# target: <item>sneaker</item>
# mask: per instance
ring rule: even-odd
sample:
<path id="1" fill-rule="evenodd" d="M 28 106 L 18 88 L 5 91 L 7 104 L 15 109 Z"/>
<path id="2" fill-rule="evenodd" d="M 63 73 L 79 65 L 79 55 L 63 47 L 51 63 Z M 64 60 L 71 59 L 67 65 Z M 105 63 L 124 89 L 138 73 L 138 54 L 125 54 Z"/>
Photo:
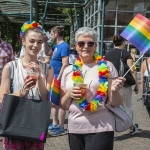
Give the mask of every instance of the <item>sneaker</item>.
<path id="1" fill-rule="evenodd" d="M 132 130 L 130 130 L 130 134 L 133 135 L 138 131 L 138 124 L 134 124 L 133 127 L 134 125 L 134 129 Z"/>
<path id="2" fill-rule="evenodd" d="M 51 131 L 58 127 L 60 125 L 56 124 L 57 125 L 50 124 L 48 128 L 49 131 Z"/>
<path id="3" fill-rule="evenodd" d="M 59 126 L 57 126 L 53 131 L 49 132 L 48 132 L 50 136 L 58 136 L 67 134 L 66 128 L 65 130 L 64 127 L 62 128 Z"/>
<path id="4" fill-rule="evenodd" d="M 138 124 L 133 124 L 137 127 L 135 128 L 138 128 Z"/>

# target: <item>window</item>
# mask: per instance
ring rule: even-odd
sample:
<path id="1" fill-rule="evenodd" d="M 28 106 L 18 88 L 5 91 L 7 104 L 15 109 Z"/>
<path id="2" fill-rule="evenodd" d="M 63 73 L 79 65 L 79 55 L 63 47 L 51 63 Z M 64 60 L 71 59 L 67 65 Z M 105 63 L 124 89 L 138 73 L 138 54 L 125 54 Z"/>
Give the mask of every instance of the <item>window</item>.
<path id="1" fill-rule="evenodd" d="M 105 10 L 116 10 L 116 0 L 109 0 L 108 4 L 106 5 Z"/>
<path id="2" fill-rule="evenodd" d="M 108 11 L 108 13 L 106 10 L 105 15 L 105 20 L 104 24 L 107 25 L 115 25 L 116 12 L 114 11 L 110 11 L 112 12 Z"/>

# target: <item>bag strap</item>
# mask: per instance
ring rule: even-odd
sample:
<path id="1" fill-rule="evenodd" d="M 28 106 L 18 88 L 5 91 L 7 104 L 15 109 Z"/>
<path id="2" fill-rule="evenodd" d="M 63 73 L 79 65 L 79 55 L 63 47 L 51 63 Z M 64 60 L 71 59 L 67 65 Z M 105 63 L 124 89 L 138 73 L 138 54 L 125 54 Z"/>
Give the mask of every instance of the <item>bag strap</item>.
<path id="1" fill-rule="evenodd" d="M 12 80 L 14 77 L 14 68 L 13 61 L 11 61 L 10 64 L 10 79 Z"/>
<path id="2" fill-rule="evenodd" d="M 124 68 L 123 70 L 124 67 L 122 67 L 123 59 L 123 50 L 121 50 L 121 54 L 119 66 L 119 73 L 118 71 L 119 76 L 123 76 L 124 75 L 123 72 Z"/>
<path id="3" fill-rule="evenodd" d="M 124 60 L 123 59 L 123 50 L 121 50 L 121 55 L 120 59 Z"/>
<path id="4" fill-rule="evenodd" d="M 13 81 L 14 78 L 14 74 L 15 70 L 16 69 L 18 64 L 17 65 L 17 60 L 13 60 L 15 61 L 11 61 L 10 72 L 10 77 Z"/>
<path id="5" fill-rule="evenodd" d="M 47 77 L 49 68 L 48 64 L 44 63 L 44 72 L 46 79 Z"/>
<path id="6" fill-rule="evenodd" d="M 125 63 L 123 60 L 123 50 L 121 50 L 121 55 L 120 60 L 121 58 L 122 62 L 124 62 L 125 65 L 127 65 L 127 59 Z"/>
<path id="7" fill-rule="evenodd" d="M 11 79 L 10 84 L 10 93 L 13 93 L 13 86 L 14 74 L 15 70 L 17 67 L 17 60 L 13 60 L 15 61 L 11 61 L 10 64 L 10 81 Z"/>

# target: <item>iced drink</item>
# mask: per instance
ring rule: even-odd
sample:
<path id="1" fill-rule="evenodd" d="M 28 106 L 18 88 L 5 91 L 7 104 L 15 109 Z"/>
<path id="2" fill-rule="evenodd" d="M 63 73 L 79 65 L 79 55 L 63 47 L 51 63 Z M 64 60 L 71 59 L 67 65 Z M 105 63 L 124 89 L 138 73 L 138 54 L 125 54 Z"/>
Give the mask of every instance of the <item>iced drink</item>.
<path id="1" fill-rule="evenodd" d="M 27 72 L 27 79 L 32 78 L 33 81 L 32 86 L 36 85 L 36 83 L 39 73 L 38 71 L 32 68 L 26 70 Z"/>
<path id="2" fill-rule="evenodd" d="M 85 96 L 87 85 L 88 84 L 82 83 L 76 83 L 75 87 L 76 85 L 76 87 L 80 87 L 82 96 Z"/>

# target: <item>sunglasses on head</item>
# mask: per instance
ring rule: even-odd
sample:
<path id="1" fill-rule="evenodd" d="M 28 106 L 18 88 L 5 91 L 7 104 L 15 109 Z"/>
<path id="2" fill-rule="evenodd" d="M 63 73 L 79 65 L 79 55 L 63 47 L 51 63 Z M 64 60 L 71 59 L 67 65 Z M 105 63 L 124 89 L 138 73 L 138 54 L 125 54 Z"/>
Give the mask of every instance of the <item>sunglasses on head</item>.
<path id="1" fill-rule="evenodd" d="M 77 44 L 79 47 L 84 47 L 86 43 L 89 47 L 93 47 L 95 43 L 94 41 L 90 41 L 86 42 L 82 41 L 78 41 Z"/>

